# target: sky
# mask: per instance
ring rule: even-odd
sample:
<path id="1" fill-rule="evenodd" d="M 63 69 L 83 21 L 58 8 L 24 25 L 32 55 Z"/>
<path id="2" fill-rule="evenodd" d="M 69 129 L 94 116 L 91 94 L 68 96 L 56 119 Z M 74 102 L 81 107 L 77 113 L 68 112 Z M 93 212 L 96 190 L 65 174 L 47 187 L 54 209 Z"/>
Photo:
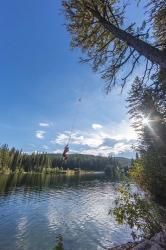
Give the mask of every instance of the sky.
<path id="1" fill-rule="evenodd" d="M 36 151 L 61 153 L 71 134 L 70 147 L 70 153 L 80 153 L 106 156 L 110 154 L 118 156 L 132 157 L 134 153 L 132 147 L 137 137 L 129 122 L 125 100 L 127 95 L 129 83 L 121 96 L 120 89 L 116 88 L 107 96 L 104 91 L 104 83 L 100 76 L 91 71 L 90 65 L 85 65 L 79 64 L 80 50 L 70 50 L 70 35 L 66 30 L 65 25 L 65 20 L 61 10 L 60 0 L 7 0 L 1 2 L 0 15 L 0 28 L 1 32 L 0 47 L 0 84 L 1 88 L 0 95 L 0 144 L 6 143 L 11 147 L 13 146 L 28 153 Z M 135 15 L 131 6 L 130 19 L 135 18 Z M 140 18 L 139 13 L 136 18 Z"/>

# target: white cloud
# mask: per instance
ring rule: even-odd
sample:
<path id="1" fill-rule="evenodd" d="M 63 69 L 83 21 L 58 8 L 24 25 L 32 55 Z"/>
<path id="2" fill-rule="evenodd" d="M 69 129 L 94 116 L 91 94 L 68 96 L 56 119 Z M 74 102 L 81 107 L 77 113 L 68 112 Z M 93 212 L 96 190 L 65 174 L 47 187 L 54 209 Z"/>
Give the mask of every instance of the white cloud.
<path id="1" fill-rule="evenodd" d="M 51 123 L 40 122 L 39 125 L 41 127 L 50 127 Z"/>
<path id="2" fill-rule="evenodd" d="M 113 147 L 105 146 L 101 146 L 96 149 L 97 148 L 91 148 L 84 150 L 81 151 L 82 154 L 97 155 L 106 156 L 113 155 L 117 155 L 121 153 L 132 151 L 132 145 L 130 144 L 120 143 L 116 143 Z"/>
<path id="3" fill-rule="evenodd" d="M 119 155 L 117 154 L 122 153 L 128 151 L 132 151 L 132 144 L 120 142 L 121 143 L 117 143 L 113 146 L 112 151 L 115 155 Z"/>
<path id="4" fill-rule="evenodd" d="M 67 130 L 66 132 L 58 134 L 56 138 L 50 142 L 53 144 L 57 144 L 61 145 L 66 144 L 69 138 L 70 134 L 69 130 L 68 132 Z"/>
<path id="5" fill-rule="evenodd" d="M 36 137 L 39 139 L 44 139 L 44 136 L 46 132 L 44 131 L 39 130 L 37 131 L 36 132 Z"/>
<path id="6" fill-rule="evenodd" d="M 57 149 L 52 152 L 55 154 L 62 154 L 63 153 L 63 149 Z M 79 154 L 80 152 L 81 151 L 75 150 L 70 149 L 69 154 Z"/>
<path id="7" fill-rule="evenodd" d="M 92 128 L 96 130 L 99 129 L 101 129 L 103 126 L 99 124 L 92 124 Z"/>
<path id="8" fill-rule="evenodd" d="M 73 133 L 72 132 L 70 143 L 74 149 L 81 153 L 86 154 L 101 155 L 106 156 L 110 154 L 114 154 L 117 155 L 124 152 L 128 152 L 132 151 L 131 146 L 132 144 L 137 138 L 136 134 L 133 129 L 130 125 L 128 121 L 122 120 L 121 122 L 117 123 L 110 123 L 112 124 L 106 126 L 102 126 L 99 124 L 92 124 L 92 128 L 86 131 L 77 131 Z M 63 133 L 59 133 L 54 140 L 50 142 L 54 144 L 64 145 L 66 144 L 70 136 L 70 132 L 68 131 L 64 131 Z"/>
<path id="9" fill-rule="evenodd" d="M 91 133 L 92 134 L 85 133 L 87 132 L 83 132 L 77 131 L 79 132 L 72 133 L 71 138 L 71 144 L 80 145 L 86 145 L 90 147 L 96 147 L 100 146 L 104 141 L 104 138 L 103 138 L 99 135 Z M 52 143 L 60 144 L 61 145 L 66 144 L 70 136 L 70 132 L 63 132 L 65 133 L 58 134 L 56 138 Z"/>
<path id="10" fill-rule="evenodd" d="M 118 123 L 114 123 L 112 126 L 111 136 L 115 139 L 118 140 L 125 140 L 129 141 L 131 140 L 135 140 L 137 139 L 137 135 L 133 128 L 132 128 L 130 123 L 128 122 L 130 121 L 123 120 L 122 121 Z"/>
<path id="11" fill-rule="evenodd" d="M 136 140 L 137 138 L 136 134 L 132 127 L 130 126 L 129 122 L 123 120 L 119 123 L 113 123 L 109 125 L 111 126 L 104 127 L 102 126 L 98 124 L 93 124 L 95 128 L 99 128 L 99 126 L 101 127 L 95 131 L 94 130 L 84 131 L 77 131 L 71 134 L 71 143 L 73 144 L 82 145 L 86 145 L 90 147 L 98 147 L 103 144 L 106 139 L 114 140 L 119 141 L 125 140 L 128 142 L 132 140 Z M 65 132 L 58 134 L 54 141 L 51 142 L 53 143 L 59 144 L 61 145 L 66 143 L 70 135 L 70 131 L 65 131 Z"/>
<path id="12" fill-rule="evenodd" d="M 53 153 L 56 154 L 62 154 L 62 151 L 64 150 L 56 149 L 58 150 L 54 150 Z"/>

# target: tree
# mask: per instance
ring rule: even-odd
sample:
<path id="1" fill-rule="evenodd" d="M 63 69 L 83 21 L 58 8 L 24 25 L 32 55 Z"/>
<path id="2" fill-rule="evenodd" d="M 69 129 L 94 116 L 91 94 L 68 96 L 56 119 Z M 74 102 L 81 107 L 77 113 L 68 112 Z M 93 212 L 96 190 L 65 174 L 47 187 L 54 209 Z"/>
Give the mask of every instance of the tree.
<path id="1" fill-rule="evenodd" d="M 127 10 L 126 5 L 121 3 L 123 1 L 113 0 L 65 0 L 63 4 L 67 20 L 67 27 L 72 36 L 71 45 L 73 48 L 77 47 L 81 48 L 83 52 L 86 52 L 87 58 L 82 60 L 82 62 L 92 62 L 92 66 L 95 71 L 99 70 L 101 73 L 107 84 L 106 87 L 107 91 L 111 90 L 114 85 L 115 85 L 119 75 L 121 76 L 121 85 L 124 86 L 128 78 L 134 71 L 136 66 L 140 60 L 141 56 L 145 57 L 146 65 L 143 80 L 151 75 L 152 69 L 158 71 L 159 67 L 166 69 L 166 54 L 163 48 L 163 44 L 154 43 L 154 38 L 148 40 L 149 34 L 153 32 L 149 27 L 145 29 L 146 23 L 144 19 L 142 26 L 135 29 L 135 25 L 131 23 L 128 27 L 125 27 L 124 17 Z M 146 7 L 150 9 L 149 17 L 150 15 L 150 21 L 160 25 L 160 31 L 157 24 L 155 27 L 156 33 L 165 34 L 165 26 L 163 26 L 165 22 L 160 21 L 159 16 L 155 17 L 160 13 L 160 17 L 164 17 L 163 13 L 166 8 L 166 4 L 165 0 L 149 0 L 149 4 Z M 121 73 L 124 68 L 125 73 Z"/>
<path id="2" fill-rule="evenodd" d="M 121 186 L 118 188 L 119 194 L 119 195 L 115 202 L 116 206 L 113 210 L 113 213 L 118 223 L 121 224 L 127 223 L 130 227 L 130 228 L 135 230 L 131 232 L 131 236 L 132 234 L 134 241 L 137 237 L 138 239 L 143 238 L 150 238 L 155 235 L 154 234 L 162 231 L 162 217 L 159 212 L 159 210 L 155 204 L 149 201 L 146 197 L 142 197 L 139 193 L 131 191 L 129 186 Z"/>
<path id="3" fill-rule="evenodd" d="M 165 205 L 166 197 L 166 189 L 165 185 L 166 179 L 166 134 L 165 97 L 164 92 L 162 87 L 161 91 L 156 91 L 156 89 L 151 86 L 148 88 L 141 84 L 141 80 L 137 78 L 134 83 L 128 97 L 129 107 L 129 113 L 132 119 L 134 127 L 138 134 L 139 138 L 139 144 L 137 148 L 141 156 L 134 162 L 130 171 L 131 175 L 134 179 L 144 190 L 149 191 L 156 200 Z"/>
<path id="4" fill-rule="evenodd" d="M 8 144 L 5 144 L 1 146 L 0 155 L 1 165 L 0 167 L 2 167 L 2 169 L 8 168 L 10 163 L 10 160 L 9 149 L 7 145 Z"/>
<path id="5" fill-rule="evenodd" d="M 139 159 L 139 156 L 137 151 L 136 154 L 136 159 Z"/>

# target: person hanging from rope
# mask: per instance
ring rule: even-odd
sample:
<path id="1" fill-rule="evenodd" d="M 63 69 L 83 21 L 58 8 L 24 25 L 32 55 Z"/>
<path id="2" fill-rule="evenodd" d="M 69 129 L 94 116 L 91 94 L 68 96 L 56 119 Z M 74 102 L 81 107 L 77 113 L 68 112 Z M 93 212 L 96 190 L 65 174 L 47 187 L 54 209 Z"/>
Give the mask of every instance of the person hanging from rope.
<path id="1" fill-rule="evenodd" d="M 69 152 L 69 148 L 68 143 L 64 148 L 63 154 L 62 154 L 65 161 L 68 159 L 68 154 L 67 153 Z"/>
<path id="2" fill-rule="evenodd" d="M 76 121 L 77 116 L 78 112 L 78 104 L 77 107 L 77 108 L 73 118 L 72 125 L 69 135 L 68 141 L 66 146 L 64 148 L 63 154 L 62 154 L 64 161 L 67 161 L 68 157 L 69 147 L 70 140 L 71 142 L 72 135 Z M 82 99 L 81 97 L 77 100 L 77 104 L 79 103 L 81 103 Z"/>

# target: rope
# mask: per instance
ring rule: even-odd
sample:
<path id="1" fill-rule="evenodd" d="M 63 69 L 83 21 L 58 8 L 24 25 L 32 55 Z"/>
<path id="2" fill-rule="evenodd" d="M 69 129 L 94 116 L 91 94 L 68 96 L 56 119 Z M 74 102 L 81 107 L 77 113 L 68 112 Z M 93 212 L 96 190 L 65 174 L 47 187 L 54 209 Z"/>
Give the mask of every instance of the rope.
<path id="1" fill-rule="evenodd" d="M 73 117 L 71 129 L 69 134 L 69 138 L 68 139 L 66 145 L 69 145 L 70 141 L 71 143 L 72 134 L 74 130 L 76 123 L 77 119 L 78 115 L 77 117 L 79 109 L 79 104 L 80 104 L 82 100 L 81 96 L 77 101 L 77 105 L 78 104 L 76 108 L 75 115 Z"/>

